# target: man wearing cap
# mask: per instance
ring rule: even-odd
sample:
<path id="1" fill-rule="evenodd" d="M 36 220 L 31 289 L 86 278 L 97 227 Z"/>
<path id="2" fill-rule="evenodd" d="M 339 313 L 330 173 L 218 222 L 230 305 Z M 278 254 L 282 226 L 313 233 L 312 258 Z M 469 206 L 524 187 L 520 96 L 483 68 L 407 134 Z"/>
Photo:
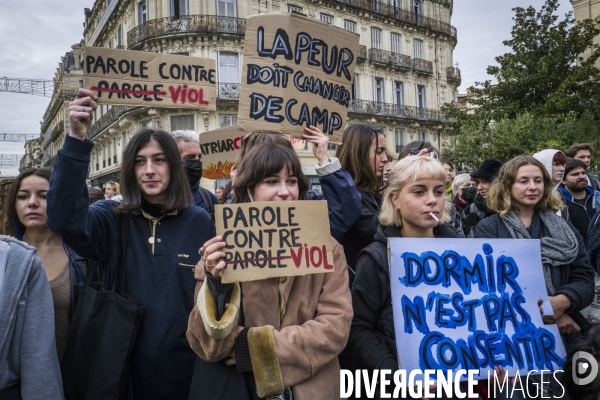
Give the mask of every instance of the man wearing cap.
<path id="1" fill-rule="evenodd" d="M 464 210 L 461 216 L 464 234 L 468 237 L 473 237 L 475 226 L 483 219 L 495 213 L 486 206 L 486 199 L 493 180 L 496 176 L 503 162 L 496 159 L 486 159 L 475 172 L 471 173 L 471 176 L 476 183 L 477 187 L 477 193 L 472 204 Z"/>

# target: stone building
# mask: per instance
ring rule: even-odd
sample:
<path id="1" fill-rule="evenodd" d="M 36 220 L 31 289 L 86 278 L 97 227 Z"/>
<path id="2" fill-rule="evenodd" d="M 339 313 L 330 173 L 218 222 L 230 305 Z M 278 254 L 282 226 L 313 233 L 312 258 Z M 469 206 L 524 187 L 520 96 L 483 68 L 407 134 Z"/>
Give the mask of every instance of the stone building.
<path id="1" fill-rule="evenodd" d="M 24 148 L 25 148 L 25 153 L 20 162 L 19 170 L 21 171 L 28 168 L 37 168 L 41 166 L 43 159 L 43 152 L 41 144 L 42 141 L 40 137 L 35 139 L 31 139 L 26 141 Z"/>
<path id="2" fill-rule="evenodd" d="M 42 122 L 40 139 L 41 141 L 41 149 L 44 154 L 41 165 L 45 167 L 52 167 L 57 152 L 63 145 L 66 133 L 69 131 L 69 113 L 68 108 L 69 102 L 73 100 L 76 91 L 79 87 L 79 81 L 82 80 L 82 71 L 80 67 L 80 59 L 83 45 L 79 43 L 72 46 L 72 51 L 68 52 L 62 57 L 55 74 L 54 81 L 54 93 L 46 110 Z"/>
<path id="3" fill-rule="evenodd" d="M 84 40 L 85 45 L 214 58 L 217 65 L 217 112 L 120 106 L 99 106 L 88 137 L 96 143 L 90 168 L 90 177 L 96 185 L 118 177 L 122 152 L 132 134 L 144 127 L 162 128 L 166 130 L 191 129 L 199 133 L 236 124 L 246 19 L 249 15 L 296 11 L 330 24 L 360 34 L 360 47 L 347 123 L 365 122 L 384 128 L 388 147 L 395 154 L 409 141 L 421 139 L 441 144 L 445 120 L 440 110 L 443 103 L 455 100 L 454 94 L 460 83 L 460 71 L 453 66 L 453 51 L 457 42 L 457 31 L 451 24 L 453 0 L 388 0 L 384 2 L 369 0 L 211 0 L 97 0 L 92 9 L 85 9 Z M 299 151 L 305 171 L 314 189 L 318 190 L 312 153 L 306 149 Z M 203 182 L 203 186 L 213 186 L 214 182 Z M 46 157 L 54 157 L 53 147 Z M 56 146 L 62 145 L 62 140 L 56 140 Z M 74 53 L 77 66 L 80 61 Z"/>
<path id="4" fill-rule="evenodd" d="M 590 19 L 596 21 L 596 23 L 600 23 L 600 0 L 571 0 L 571 4 L 573 8 L 576 21 L 582 21 L 586 19 Z M 594 41 L 596 44 L 600 44 L 600 36 L 597 36 Z M 600 69 L 600 60 L 596 61 L 596 66 Z M 584 58 L 585 56 L 590 54 L 590 49 L 583 54 Z"/>

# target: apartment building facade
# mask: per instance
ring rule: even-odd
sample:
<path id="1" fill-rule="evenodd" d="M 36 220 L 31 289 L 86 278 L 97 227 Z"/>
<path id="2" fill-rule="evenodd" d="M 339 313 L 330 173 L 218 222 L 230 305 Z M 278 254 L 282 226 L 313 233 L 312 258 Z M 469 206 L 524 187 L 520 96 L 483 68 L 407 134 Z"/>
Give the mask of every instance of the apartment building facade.
<path id="1" fill-rule="evenodd" d="M 84 40 L 85 45 L 213 58 L 217 65 L 217 110 L 209 112 L 178 109 L 164 109 L 148 107 L 100 106 L 96 112 L 88 137 L 96 143 L 90 168 L 90 177 L 95 184 L 118 178 L 122 152 L 130 137 L 141 128 L 150 127 L 168 130 L 191 129 L 199 133 L 236 124 L 239 99 L 246 20 L 250 15 L 297 11 L 329 24 L 360 34 L 360 45 L 347 123 L 365 122 L 384 129 L 388 148 L 395 154 L 411 140 L 428 140 L 440 146 L 446 121 L 440 110 L 444 103 L 454 101 L 455 92 L 460 83 L 460 70 L 454 67 L 453 52 L 457 42 L 457 33 L 451 22 L 453 0 L 208 0 L 97 0 L 92 9 L 86 9 Z M 308 148 L 299 151 L 305 171 L 315 189 L 319 190 L 314 171 L 315 160 Z M 213 183 L 203 182 L 204 187 Z"/>

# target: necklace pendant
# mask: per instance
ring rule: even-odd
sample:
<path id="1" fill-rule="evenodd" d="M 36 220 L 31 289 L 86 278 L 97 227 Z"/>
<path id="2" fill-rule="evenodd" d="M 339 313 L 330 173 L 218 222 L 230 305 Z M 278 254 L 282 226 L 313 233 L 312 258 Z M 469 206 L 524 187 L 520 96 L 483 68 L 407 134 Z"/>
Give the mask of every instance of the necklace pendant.
<path id="1" fill-rule="evenodd" d="M 154 244 L 155 243 L 155 239 L 153 236 L 149 238 L 148 241 L 150 244 Z"/>

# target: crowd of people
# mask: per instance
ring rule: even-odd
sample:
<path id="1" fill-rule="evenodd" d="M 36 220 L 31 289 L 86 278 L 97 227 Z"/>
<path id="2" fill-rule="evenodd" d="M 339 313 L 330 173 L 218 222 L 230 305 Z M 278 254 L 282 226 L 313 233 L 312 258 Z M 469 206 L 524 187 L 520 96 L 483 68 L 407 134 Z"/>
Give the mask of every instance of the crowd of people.
<path id="1" fill-rule="evenodd" d="M 588 172 L 593 152 L 591 146 L 577 143 L 564 152 L 552 149 L 507 160 L 487 159 L 472 172 L 454 175 L 455 164 L 440 159 L 440 151 L 427 141 L 406 144 L 394 165 L 383 131 L 361 122 L 347 126 L 335 157 L 328 156 L 328 137 L 315 127 L 305 127 L 303 136 L 314 152 L 322 195 L 311 191 L 297 154 L 286 136 L 257 132 L 248 133 L 241 142 L 241 150 L 227 186 L 219 186 L 215 195 L 198 185 L 202 172 L 200 139 L 196 132 L 143 129 L 135 134 L 124 149 L 120 183 L 109 181 L 103 190 L 85 186 L 93 143 L 85 139 L 96 104 L 94 93 L 81 88 L 70 106 L 70 132 L 57 155 L 53 170 L 42 168 L 23 171 L 12 184 L 5 210 L 6 222 L 0 242 L 0 399 L 65 399 L 60 363 L 71 345 L 71 321 L 78 307 L 78 287 L 99 278 L 102 290 L 111 291 L 116 280 L 123 279 L 128 297 L 143 303 L 143 315 L 124 370 L 120 399 L 294 399 L 327 400 L 340 398 L 340 368 L 395 371 L 403 366 L 398 358 L 391 295 L 387 238 L 469 238 L 540 239 L 544 282 L 554 315 L 543 315 L 545 324 L 556 324 L 569 354 L 582 349 L 600 358 L 599 335 L 581 312 L 593 302 L 600 241 L 600 201 L 597 177 Z M 226 243 L 215 233 L 214 205 L 266 201 L 322 200 L 327 199 L 334 269 L 332 273 L 267 279 L 241 283 L 221 283 Z M 565 398 L 594 399 L 600 391 L 600 379 L 583 389 L 574 385 L 567 372 Z M 479 399 L 493 398 L 483 385 L 477 386 Z M 103 398 L 90 387 L 89 399 Z M 545 395 L 557 389 L 544 386 Z M 122 249 L 123 234 L 128 244 Z"/>

